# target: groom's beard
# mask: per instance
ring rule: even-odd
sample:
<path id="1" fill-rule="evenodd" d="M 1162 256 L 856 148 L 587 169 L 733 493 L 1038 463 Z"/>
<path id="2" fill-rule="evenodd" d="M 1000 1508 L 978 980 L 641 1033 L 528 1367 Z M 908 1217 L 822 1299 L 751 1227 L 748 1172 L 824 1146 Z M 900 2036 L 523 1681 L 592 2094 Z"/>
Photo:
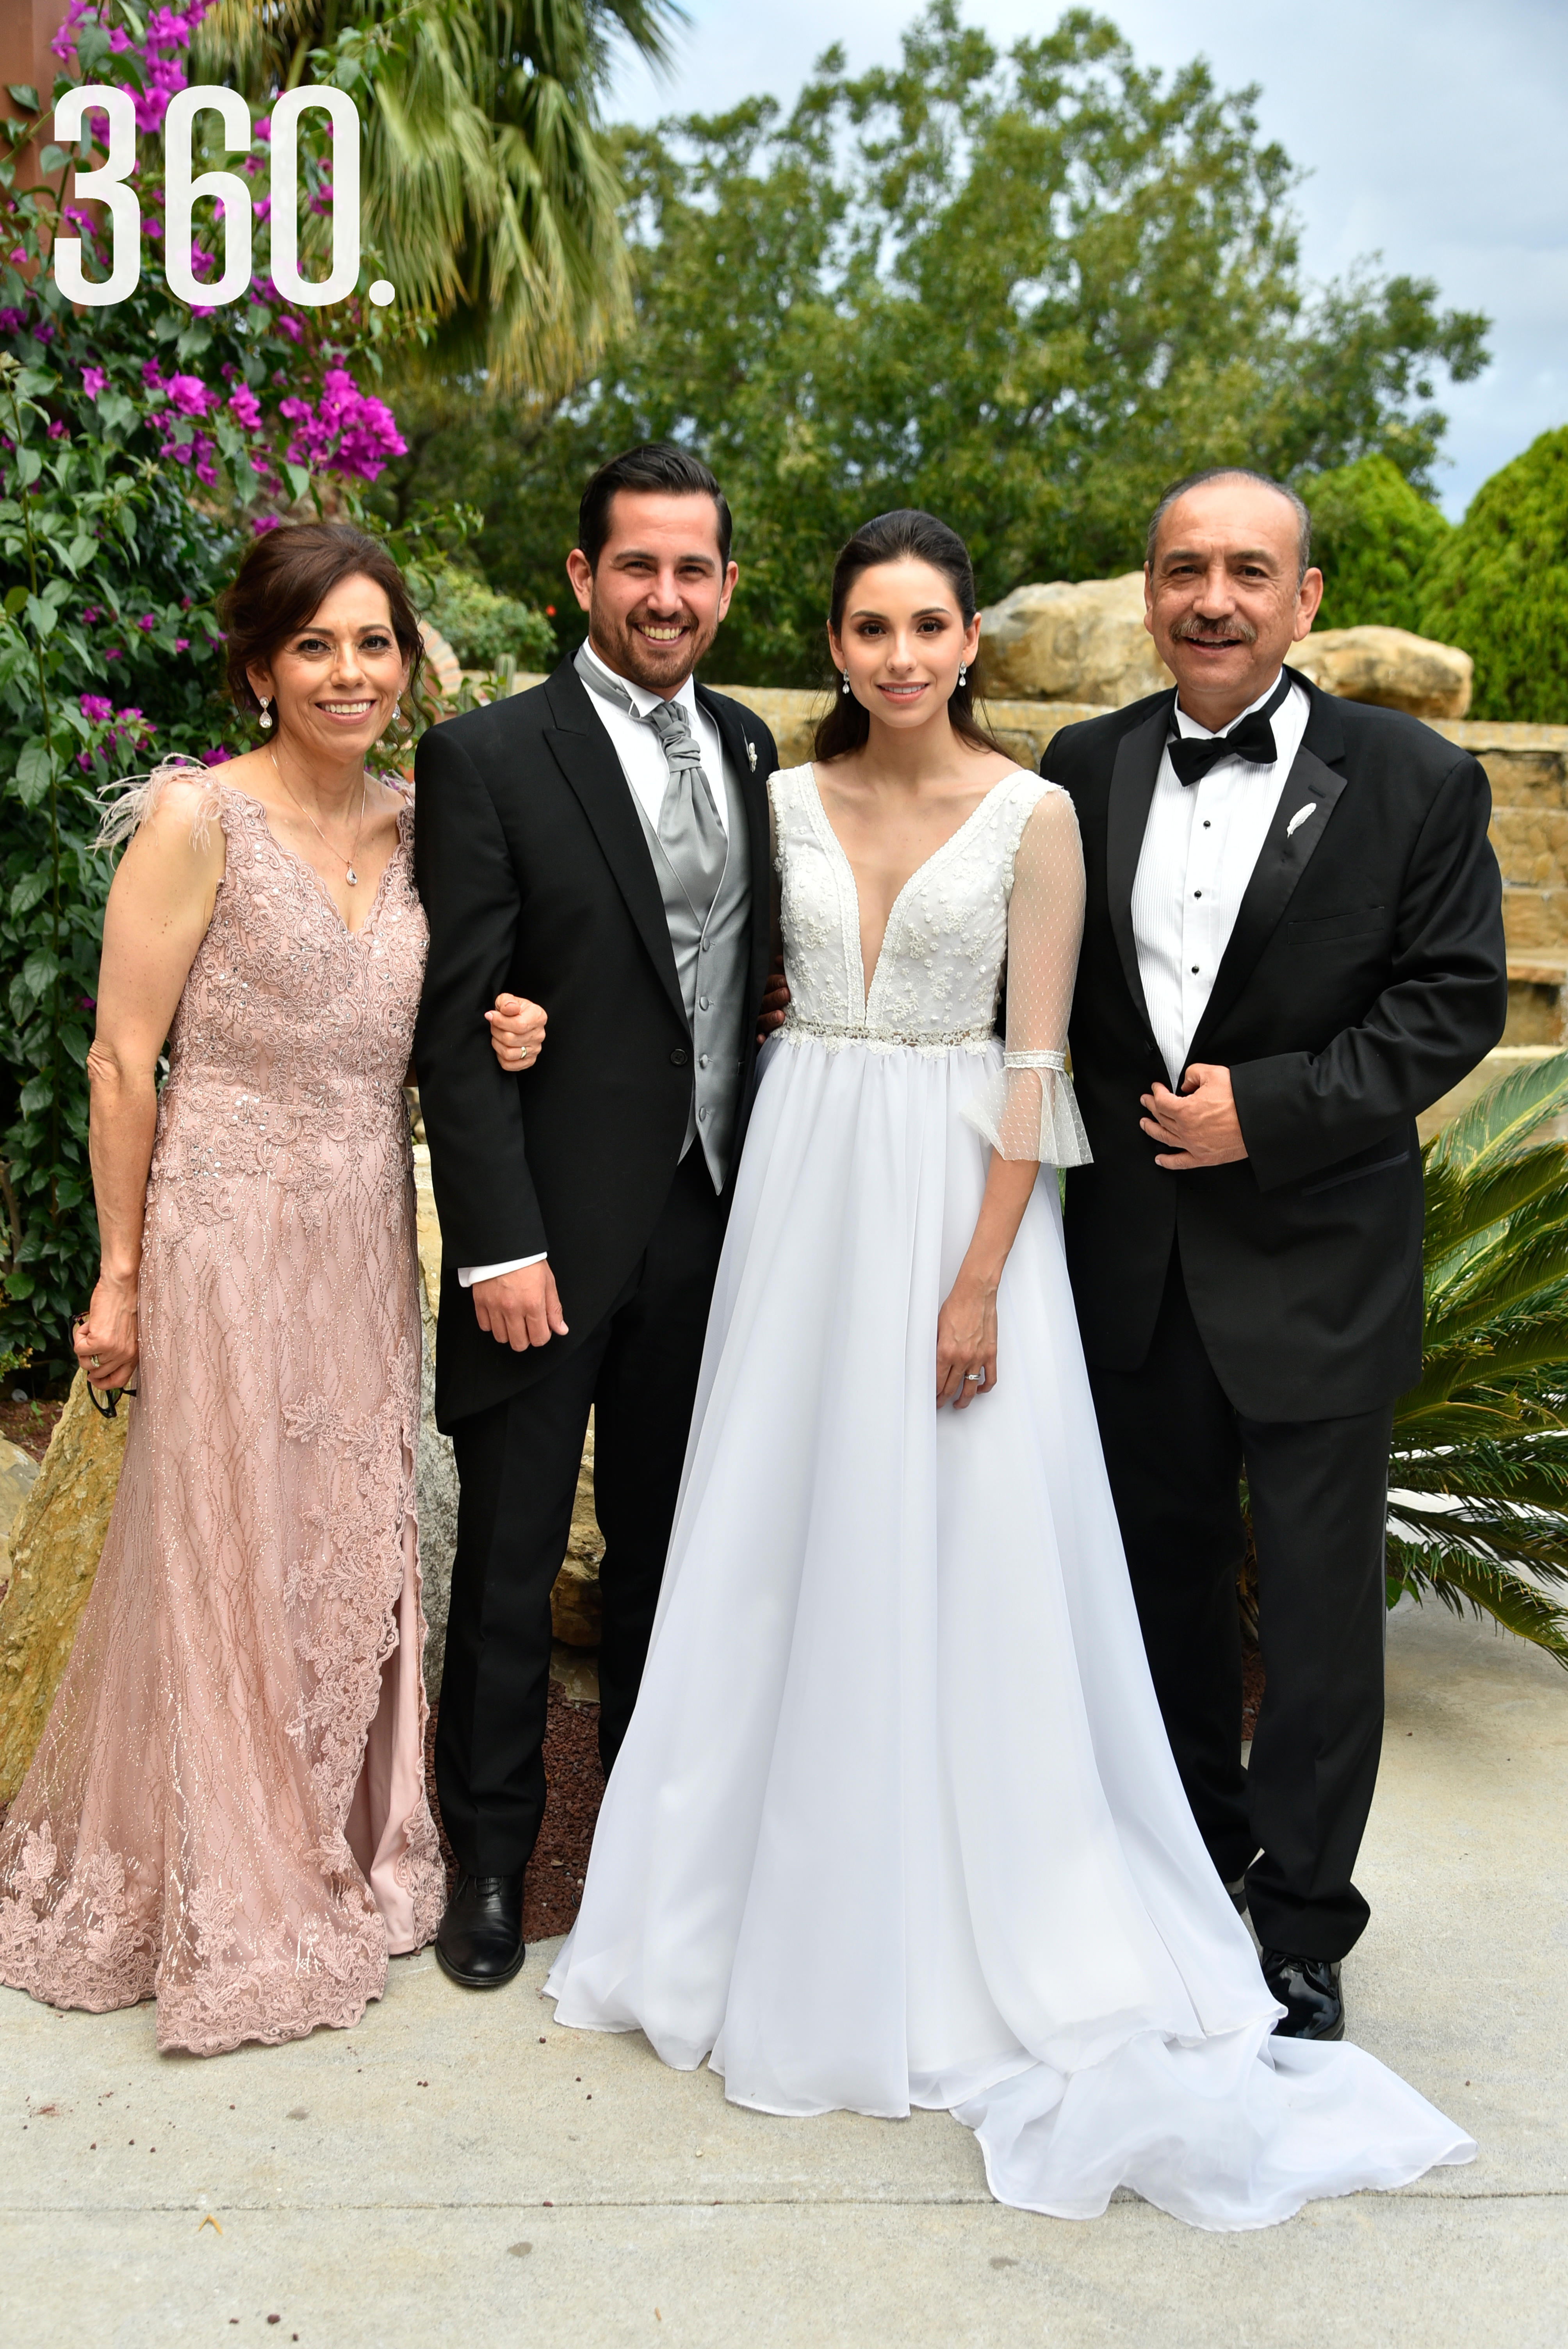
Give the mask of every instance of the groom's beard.
<path id="1" fill-rule="evenodd" d="M 614 672 L 649 691 L 667 695 L 678 689 L 706 653 L 717 635 L 717 620 L 706 624 L 684 603 L 673 613 L 641 604 L 625 616 L 607 610 L 595 596 L 590 604 L 589 634 L 593 647 Z M 647 636 L 647 627 L 678 628 L 680 634 L 665 642 Z"/>

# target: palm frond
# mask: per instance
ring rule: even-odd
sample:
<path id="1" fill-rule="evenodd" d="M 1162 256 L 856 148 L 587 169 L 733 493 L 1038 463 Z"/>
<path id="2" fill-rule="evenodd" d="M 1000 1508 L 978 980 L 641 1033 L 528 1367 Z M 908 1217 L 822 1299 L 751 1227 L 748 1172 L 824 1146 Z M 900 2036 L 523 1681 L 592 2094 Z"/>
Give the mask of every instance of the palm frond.
<path id="1" fill-rule="evenodd" d="M 1568 1110 L 1568 1051 L 1524 1065 L 1487 1090 L 1427 1146 L 1427 1169 L 1449 1168 L 1471 1175 L 1482 1174 L 1521 1154 L 1535 1141 L 1543 1123 Z"/>
<path id="2" fill-rule="evenodd" d="M 1418 1601 L 1432 1595 L 1457 1615 L 1469 1609 L 1477 1616 L 1488 1615 L 1506 1629 L 1548 1652 L 1568 1670 L 1568 1613 L 1528 1578 L 1511 1568 L 1455 1543 L 1439 1549 L 1407 1540 L 1390 1531 L 1387 1545 L 1390 1604 L 1406 1591 Z"/>

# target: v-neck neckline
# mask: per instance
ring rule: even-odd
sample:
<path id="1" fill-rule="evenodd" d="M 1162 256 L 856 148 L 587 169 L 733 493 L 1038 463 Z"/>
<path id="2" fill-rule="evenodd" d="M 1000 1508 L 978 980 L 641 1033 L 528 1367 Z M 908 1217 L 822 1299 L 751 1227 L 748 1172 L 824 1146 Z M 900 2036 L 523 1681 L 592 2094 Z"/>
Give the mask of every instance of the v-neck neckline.
<path id="1" fill-rule="evenodd" d="M 944 856 L 988 807 L 992 799 L 1026 771 L 1017 767 L 993 785 L 950 834 L 907 874 L 890 905 L 870 979 L 866 978 L 861 938 L 861 899 L 853 865 L 829 817 L 817 778 L 815 761 L 806 762 L 817 811 L 849 879 L 855 909 L 855 962 L 861 988 L 861 1021 L 869 1020 L 869 1010 L 891 933 L 903 901 L 916 880 Z"/>
<path id="2" fill-rule="evenodd" d="M 356 926 L 349 926 L 318 871 L 279 838 L 270 823 L 266 803 L 236 785 L 220 781 L 220 789 L 230 791 L 258 812 L 270 842 L 279 854 L 308 875 L 340 926 L 345 937 L 351 941 L 360 938 L 371 928 L 380 910 L 389 877 L 399 853 L 405 845 L 404 823 L 407 808 L 399 808 L 396 812 L 397 841 L 379 878 L 364 922 Z"/>

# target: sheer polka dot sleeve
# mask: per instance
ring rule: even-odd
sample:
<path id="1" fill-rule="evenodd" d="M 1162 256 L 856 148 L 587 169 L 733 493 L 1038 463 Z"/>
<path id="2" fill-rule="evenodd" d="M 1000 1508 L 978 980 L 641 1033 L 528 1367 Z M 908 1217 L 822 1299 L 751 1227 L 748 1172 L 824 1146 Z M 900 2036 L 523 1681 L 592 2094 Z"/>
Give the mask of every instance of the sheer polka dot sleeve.
<path id="1" fill-rule="evenodd" d="M 1016 855 L 1008 907 L 1005 1065 L 985 1095 L 963 1113 L 1005 1159 L 1069 1166 L 1088 1164 L 1091 1154 L 1066 1065 L 1067 1035 L 1083 925 L 1085 895 L 1084 865 L 1075 812 L 1067 793 L 1047 787 L 1025 822 Z"/>

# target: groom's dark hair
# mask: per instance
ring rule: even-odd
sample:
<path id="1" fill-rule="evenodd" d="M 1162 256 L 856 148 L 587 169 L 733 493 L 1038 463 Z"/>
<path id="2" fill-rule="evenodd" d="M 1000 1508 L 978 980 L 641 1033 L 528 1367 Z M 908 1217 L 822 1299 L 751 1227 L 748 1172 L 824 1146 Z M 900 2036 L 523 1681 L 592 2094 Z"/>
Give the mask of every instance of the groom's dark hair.
<path id="1" fill-rule="evenodd" d="M 593 570 L 610 534 L 612 501 L 620 490 L 707 496 L 716 509 L 717 540 L 722 566 L 728 566 L 732 533 L 732 514 L 715 475 L 700 459 L 673 443 L 656 442 L 641 444 L 612 459 L 594 473 L 582 495 L 577 543 Z"/>

